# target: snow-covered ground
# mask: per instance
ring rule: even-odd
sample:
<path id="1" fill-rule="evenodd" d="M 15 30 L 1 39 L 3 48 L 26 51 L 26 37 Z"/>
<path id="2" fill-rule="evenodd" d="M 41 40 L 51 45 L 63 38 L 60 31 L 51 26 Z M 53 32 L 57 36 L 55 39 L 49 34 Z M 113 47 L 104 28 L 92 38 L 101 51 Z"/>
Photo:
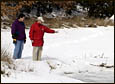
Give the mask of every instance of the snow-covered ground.
<path id="1" fill-rule="evenodd" d="M 67 28 L 61 29 L 55 29 L 59 31 L 59 33 L 53 34 L 45 34 L 44 39 L 45 43 L 44 44 L 42 56 L 42 61 L 32 61 L 32 47 L 31 42 L 29 39 L 29 30 L 26 30 L 27 37 L 27 41 L 24 47 L 22 59 L 20 59 L 13 62 L 16 64 L 17 70 L 15 71 L 11 71 L 12 73 L 10 77 L 5 77 L 1 76 L 1 82 L 4 83 L 8 83 L 12 82 L 17 83 L 23 82 L 30 83 L 67 83 L 71 82 L 78 83 L 86 82 L 95 83 L 114 83 L 114 67 L 110 68 L 105 68 L 107 67 L 114 66 L 114 27 L 111 26 L 107 27 L 87 28 L 75 28 L 65 29 Z M 7 48 L 7 50 L 13 54 L 13 52 L 14 46 L 12 42 L 11 34 L 12 33 L 4 31 L 6 32 L 1 31 L 1 46 Z M 100 67 L 103 63 L 105 67 Z"/>

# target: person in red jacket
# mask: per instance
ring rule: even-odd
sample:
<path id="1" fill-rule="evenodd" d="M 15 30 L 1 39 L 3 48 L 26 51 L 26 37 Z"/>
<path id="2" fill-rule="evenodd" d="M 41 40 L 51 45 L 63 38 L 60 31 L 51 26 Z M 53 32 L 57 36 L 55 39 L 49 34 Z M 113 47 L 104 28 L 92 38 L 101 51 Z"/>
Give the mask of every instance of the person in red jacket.
<path id="1" fill-rule="evenodd" d="M 47 33 L 58 33 L 58 31 L 53 30 L 43 25 L 42 26 L 42 22 L 44 22 L 43 18 L 41 17 L 37 17 L 37 21 L 33 24 L 32 25 L 29 32 L 29 36 L 32 43 L 33 49 L 33 60 L 36 61 L 40 61 L 41 59 L 42 48 L 44 43 L 44 42 L 43 38 L 44 36 L 45 31 Z"/>

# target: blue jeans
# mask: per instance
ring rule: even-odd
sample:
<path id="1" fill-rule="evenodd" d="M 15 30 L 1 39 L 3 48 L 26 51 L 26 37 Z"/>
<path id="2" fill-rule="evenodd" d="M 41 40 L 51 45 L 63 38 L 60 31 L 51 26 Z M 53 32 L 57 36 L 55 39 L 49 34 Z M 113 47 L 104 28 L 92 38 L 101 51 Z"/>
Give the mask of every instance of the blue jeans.
<path id="1" fill-rule="evenodd" d="M 17 40 L 15 44 L 14 43 L 15 47 L 13 57 L 13 59 L 20 59 L 21 57 L 24 44 L 24 40 Z"/>

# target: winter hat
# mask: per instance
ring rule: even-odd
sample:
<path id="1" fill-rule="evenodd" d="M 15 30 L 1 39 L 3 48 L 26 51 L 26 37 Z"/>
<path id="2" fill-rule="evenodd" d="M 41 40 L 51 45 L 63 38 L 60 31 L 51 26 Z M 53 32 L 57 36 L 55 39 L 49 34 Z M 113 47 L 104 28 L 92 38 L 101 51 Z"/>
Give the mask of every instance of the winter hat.
<path id="1" fill-rule="evenodd" d="M 37 20 L 43 22 L 44 22 L 43 17 L 37 17 Z"/>

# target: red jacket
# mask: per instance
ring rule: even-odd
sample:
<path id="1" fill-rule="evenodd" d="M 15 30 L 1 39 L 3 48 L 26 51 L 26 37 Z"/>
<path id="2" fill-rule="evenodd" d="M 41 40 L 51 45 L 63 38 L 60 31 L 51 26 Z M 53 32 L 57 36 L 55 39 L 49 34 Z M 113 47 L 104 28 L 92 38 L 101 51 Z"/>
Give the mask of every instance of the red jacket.
<path id="1" fill-rule="evenodd" d="M 33 40 L 32 46 L 43 46 L 44 41 L 43 38 L 45 32 L 50 33 L 55 33 L 55 31 L 37 22 L 36 22 L 33 24 L 32 25 L 30 29 L 29 34 L 30 40 Z"/>

